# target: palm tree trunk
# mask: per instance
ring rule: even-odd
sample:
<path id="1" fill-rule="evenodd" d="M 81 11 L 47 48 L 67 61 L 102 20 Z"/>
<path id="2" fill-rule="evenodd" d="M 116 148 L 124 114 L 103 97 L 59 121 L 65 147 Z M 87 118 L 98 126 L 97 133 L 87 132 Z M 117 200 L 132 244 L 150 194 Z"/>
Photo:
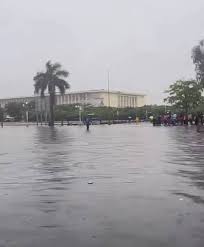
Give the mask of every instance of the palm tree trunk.
<path id="1" fill-rule="evenodd" d="M 55 98 L 55 94 L 54 93 L 50 93 L 49 101 L 50 105 L 49 103 L 50 111 L 50 115 L 49 126 L 54 126 L 54 108 Z"/>

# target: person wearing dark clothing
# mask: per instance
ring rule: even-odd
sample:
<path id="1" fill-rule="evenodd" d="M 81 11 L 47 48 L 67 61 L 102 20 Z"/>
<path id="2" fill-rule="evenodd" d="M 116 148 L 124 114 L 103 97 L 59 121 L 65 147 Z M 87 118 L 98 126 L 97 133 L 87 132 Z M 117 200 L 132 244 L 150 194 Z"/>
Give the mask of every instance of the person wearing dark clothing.
<path id="1" fill-rule="evenodd" d="M 157 120 L 157 125 L 160 126 L 161 126 L 161 121 L 162 123 L 161 118 L 161 116 L 159 116 Z"/>
<path id="2" fill-rule="evenodd" d="M 188 125 L 188 116 L 186 115 L 184 115 L 184 125 Z"/>
<path id="3" fill-rule="evenodd" d="M 154 127 L 155 125 L 156 127 L 156 118 L 154 116 L 152 122 Z"/>
<path id="4" fill-rule="evenodd" d="M 199 123 L 199 116 L 197 114 L 194 120 L 195 122 L 196 127 Z"/>
<path id="5" fill-rule="evenodd" d="M 202 113 L 200 117 L 201 124 L 202 126 L 204 121 L 203 120 L 203 115 Z"/>
<path id="6" fill-rule="evenodd" d="M 88 119 L 87 117 L 86 122 L 87 131 L 89 131 L 90 121 L 89 117 Z"/>

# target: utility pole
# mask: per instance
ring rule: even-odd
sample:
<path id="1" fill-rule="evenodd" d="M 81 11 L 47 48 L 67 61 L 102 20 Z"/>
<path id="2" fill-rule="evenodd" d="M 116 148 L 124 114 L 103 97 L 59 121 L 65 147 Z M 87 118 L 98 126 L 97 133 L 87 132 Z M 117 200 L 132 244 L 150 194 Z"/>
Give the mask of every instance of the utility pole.
<path id="1" fill-rule="evenodd" d="M 82 107 L 83 106 L 79 105 L 79 121 L 81 126 L 82 122 L 82 115 L 81 117 L 82 113 L 81 115 L 82 111 Z"/>
<path id="2" fill-rule="evenodd" d="M 39 121 L 38 116 L 38 96 L 35 92 L 34 96 L 35 100 L 35 107 L 36 121 L 37 126 Z"/>
<path id="3" fill-rule="evenodd" d="M 1 126 L 3 129 L 4 116 L 4 108 L 1 108 L 1 106 L 0 106 L 1 114 L 0 112 L 1 116 L 0 114 L 1 122 Z"/>
<path id="4" fill-rule="evenodd" d="M 110 109 L 110 73 L 108 69 L 108 106 Z"/>
<path id="5" fill-rule="evenodd" d="M 24 120 L 26 123 L 26 127 L 28 127 L 29 114 L 28 109 L 28 102 L 27 101 L 21 105 L 23 106 L 25 113 L 25 118 L 23 115 Z"/>
<path id="6" fill-rule="evenodd" d="M 148 113 L 146 108 L 146 114 L 145 112 L 146 116 L 146 120 L 148 120 Z"/>
<path id="7" fill-rule="evenodd" d="M 107 77 L 108 81 L 108 108 L 109 110 L 108 109 L 109 115 L 108 113 L 109 116 L 108 123 L 110 126 L 110 73 L 108 69 L 107 75 L 108 79 Z"/>
<path id="8" fill-rule="evenodd" d="M 28 102 L 25 102 L 26 106 L 26 121 L 27 125 L 26 125 L 28 128 L 29 117 L 29 113 L 28 109 L 29 107 Z"/>

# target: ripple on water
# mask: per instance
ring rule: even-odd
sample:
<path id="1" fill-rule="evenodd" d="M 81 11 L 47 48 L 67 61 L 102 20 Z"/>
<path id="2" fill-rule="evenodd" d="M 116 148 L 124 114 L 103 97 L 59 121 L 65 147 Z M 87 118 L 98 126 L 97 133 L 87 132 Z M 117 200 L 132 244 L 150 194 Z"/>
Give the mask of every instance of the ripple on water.
<path id="1" fill-rule="evenodd" d="M 65 126 L 61 128 L 35 127 L 6 127 L 0 131 L 1 140 L 0 145 L 0 194 L 2 198 L 0 212 L 0 236 L 4 236 L 11 244 L 14 240 L 16 247 L 43 246 L 67 246 L 67 242 L 71 246 L 122 246 L 172 246 L 199 247 L 203 246 L 204 236 L 201 232 L 204 228 L 204 211 L 203 207 L 204 199 L 204 135 L 196 133 L 196 129 L 179 127 L 171 128 L 154 128 L 146 123 L 139 126 L 133 125 L 91 126 L 90 132 L 86 132 L 84 127 L 70 127 Z M 88 181 L 93 181 L 93 185 L 89 185 Z"/>

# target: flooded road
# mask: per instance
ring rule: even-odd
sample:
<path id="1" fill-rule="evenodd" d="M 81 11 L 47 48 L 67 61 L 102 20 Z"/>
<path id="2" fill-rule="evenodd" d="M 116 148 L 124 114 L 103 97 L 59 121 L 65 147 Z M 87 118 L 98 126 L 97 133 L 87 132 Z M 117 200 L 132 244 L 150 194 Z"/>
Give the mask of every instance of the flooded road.
<path id="1" fill-rule="evenodd" d="M 133 125 L 91 126 L 90 132 L 86 132 L 85 127 L 57 127 L 53 129 L 46 127 L 6 127 L 0 130 L 0 246 L 31 247 L 68 247 L 136 247 L 165 247 L 204 247 L 204 134 L 198 134 L 193 127 L 153 127 L 149 125 Z M 87 184 L 90 180 L 94 184 Z"/>

